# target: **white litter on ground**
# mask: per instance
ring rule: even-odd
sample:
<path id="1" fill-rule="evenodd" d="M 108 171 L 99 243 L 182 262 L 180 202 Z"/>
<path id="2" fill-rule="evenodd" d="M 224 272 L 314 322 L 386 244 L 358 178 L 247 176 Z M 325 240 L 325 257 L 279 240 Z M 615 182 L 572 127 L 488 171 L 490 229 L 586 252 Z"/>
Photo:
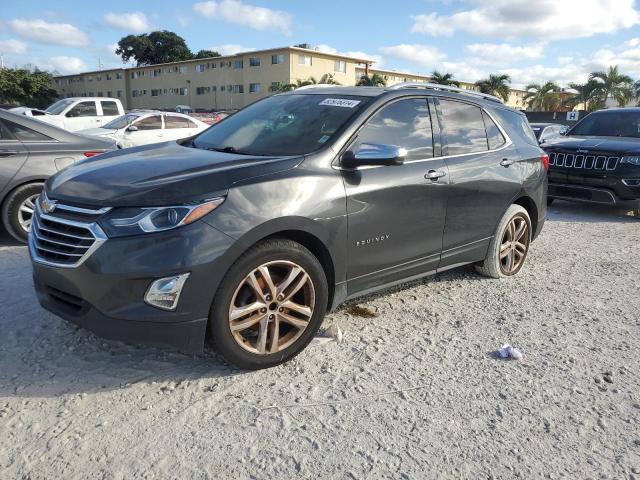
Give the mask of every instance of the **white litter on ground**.
<path id="1" fill-rule="evenodd" d="M 501 358 L 512 358 L 518 360 L 523 358 L 522 352 L 518 349 L 508 344 L 504 344 L 499 350 L 499 354 Z"/>

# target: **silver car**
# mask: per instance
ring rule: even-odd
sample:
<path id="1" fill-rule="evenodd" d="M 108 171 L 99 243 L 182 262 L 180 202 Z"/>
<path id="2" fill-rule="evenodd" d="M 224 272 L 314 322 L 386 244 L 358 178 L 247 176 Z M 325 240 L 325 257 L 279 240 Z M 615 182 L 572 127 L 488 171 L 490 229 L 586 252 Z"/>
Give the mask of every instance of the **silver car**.
<path id="1" fill-rule="evenodd" d="M 48 177 L 79 160 L 94 156 L 117 148 L 113 140 L 78 135 L 28 117 L 0 110 L 0 217 L 6 230 L 18 241 L 25 242 L 31 223 L 35 200 L 42 190 L 43 183 Z"/>

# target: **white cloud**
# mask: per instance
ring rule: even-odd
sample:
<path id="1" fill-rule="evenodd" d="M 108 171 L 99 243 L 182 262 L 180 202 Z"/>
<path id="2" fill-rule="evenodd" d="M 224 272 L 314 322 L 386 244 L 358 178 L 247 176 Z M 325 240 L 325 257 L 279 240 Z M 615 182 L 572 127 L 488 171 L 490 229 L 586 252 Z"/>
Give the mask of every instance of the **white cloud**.
<path id="1" fill-rule="evenodd" d="M 224 44 L 210 47 L 210 49 L 219 52 L 222 56 L 230 55 L 234 55 L 238 53 L 256 50 L 255 48 L 251 47 L 246 47 L 239 44 Z"/>
<path id="2" fill-rule="evenodd" d="M 8 29 L 15 34 L 22 38 L 42 43 L 70 46 L 86 46 L 89 41 L 88 36 L 83 32 L 71 24 L 67 24 L 49 23 L 40 19 L 29 20 L 23 19 L 15 19 L 6 23 Z"/>
<path id="3" fill-rule="evenodd" d="M 33 62 L 38 68 L 51 71 L 56 71 L 62 74 L 72 74 L 88 70 L 87 64 L 80 58 L 68 56 L 56 56 L 50 58 L 38 60 Z"/>
<path id="4" fill-rule="evenodd" d="M 24 54 L 27 50 L 27 44 L 24 42 L 12 39 L 0 41 L 0 52 L 7 54 L 7 53 L 12 54 Z"/>
<path id="5" fill-rule="evenodd" d="M 211 19 L 221 19 L 233 23 L 249 27 L 258 30 L 278 30 L 287 35 L 291 34 L 291 27 L 293 20 L 293 15 L 287 12 L 246 4 L 239 0 L 225 0 L 217 1 L 212 0 L 197 3 L 193 5 L 193 10 L 197 13 Z"/>
<path id="6" fill-rule="evenodd" d="M 384 61 L 383 56 L 374 54 L 369 54 L 365 52 L 359 51 L 341 51 L 329 45 L 325 44 L 318 44 L 315 49 L 320 52 L 332 54 L 337 55 L 343 55 L 352 57 L 360 59 L 369 60 L 375 63 L 376 67 L 379 67 L 383 65 Z"/>
<path id="7" fill-rule="evenodd" d="M 113 28 L 127 32 L 138 33 L 146 32 L 152 29 L 144 13 L 137 11 L 138 12 L 124 13 L 114 13 L 110 12 L 104 15 L 105 21 Z"/>
<path id="8" fill-rule="evenodd" d="M 431 69 L 439 62 L 445 59 L 446 55 L 436 48 L 431 46 L 418 44 L 401 44 L 399 45 L 384 47 L 380 48 L 380 50 L 384 55 L 396 58 Z"/>
<path id="9" fill-rule="evenodd" d="M 432 13 L 414 16 L 411 31 L 436 36 L 448 36 L 459 30 L 476 35 L 492 36 L 502 38 L 530 37 L 544 40 L 553 39 L 586 37 L 601 33 L 609 33 L 640 24 L 640 14 L 635 8 L 635 0 L 539 0 L 535 3 L 528 0 L 494 0 L 490 2 L 472 0 L 477 7 L 449 15 L 443 15 Z"/>
<path id="10" fill-rule="evenodd" d="M 476 43 L 465 46 L 465 51 L 475 59 L 480 62 L 492 63 L 517 62 L 524 60 L 536 59 L 543 57 L 545 45 L 543 43 L 519 46 L 512 45 L 507 43 L 496 44 L 486 43 Z"/>

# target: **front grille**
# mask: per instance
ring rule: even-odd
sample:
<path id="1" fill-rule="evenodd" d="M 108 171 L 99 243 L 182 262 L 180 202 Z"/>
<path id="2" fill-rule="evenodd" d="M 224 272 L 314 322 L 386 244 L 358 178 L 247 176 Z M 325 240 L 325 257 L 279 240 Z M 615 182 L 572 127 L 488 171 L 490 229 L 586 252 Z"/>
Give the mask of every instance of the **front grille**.
<path id="1" fill-rule="evenodd" d="M 559 167 L 569 169 L 597 170 L 602 171 L 614 171 L 618 166 L 620 157 L 602 153 L 578 154 L 571 152 L 554 151 L 549 153 L 549 162 L 550 166 Z"/>
<path id="2" fill-rule="evenodd" d="M 68 207 L 60 204 L 53 213 L 45 214 L 40 209 L 40 198 L 36 203 L 36 208 L 31 227 L 29 239 L 29 244 L 34 260 L 48 264 L 65 267 L 74 267 L 80 264 L 97 248 L 105 241 L 106 237 L 98 225 L 94 222 L 90 223 L 75 221 L 68 218 Z M 98 214 L 104 213 L 105 208 L 91 213 L 86 212 L 87 216 L 94 220 Z"/>

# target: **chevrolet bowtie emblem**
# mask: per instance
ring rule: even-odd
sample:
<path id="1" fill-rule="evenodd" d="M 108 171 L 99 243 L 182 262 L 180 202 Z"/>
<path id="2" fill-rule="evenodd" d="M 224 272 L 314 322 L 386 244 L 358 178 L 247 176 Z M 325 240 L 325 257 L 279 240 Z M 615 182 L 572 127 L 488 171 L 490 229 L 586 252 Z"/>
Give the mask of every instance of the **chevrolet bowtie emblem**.
<path id="1" fill-rule="evenodd" d="M 58 202 L 55 200 L 51 200 L 49 199 L 45 196 L 43 196 L 40 205 L 41 208 L 44 213 L 52 213 L 56 208 Z"/>

